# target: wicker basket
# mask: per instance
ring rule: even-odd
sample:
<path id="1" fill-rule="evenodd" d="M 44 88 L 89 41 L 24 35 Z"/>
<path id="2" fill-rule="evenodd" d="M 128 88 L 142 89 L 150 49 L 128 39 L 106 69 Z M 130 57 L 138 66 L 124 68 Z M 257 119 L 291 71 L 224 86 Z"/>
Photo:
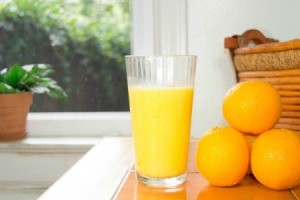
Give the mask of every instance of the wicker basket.
<path id="1" fill-rule="evenodd" d="M 231 54 L 232 60 L 237 73 L 237 79 L 239 82 L 251 80 L 262 80 L 271 83 L 279 92 L 282 102 L 282 112 L 281 117 L 275 127 L 278 128 L 287 128 L 295 131 L 300 132 L 300 40 L 297 39 L 286 42 L 279 42 L 273 39 L 267 38 L 258 30 L 249 30 L 240 35 L 236 35 L 231 37 L 225 38 L 225 48 L 229 49 Z M 249 46 L 251 43 L 256 45 Z"/>

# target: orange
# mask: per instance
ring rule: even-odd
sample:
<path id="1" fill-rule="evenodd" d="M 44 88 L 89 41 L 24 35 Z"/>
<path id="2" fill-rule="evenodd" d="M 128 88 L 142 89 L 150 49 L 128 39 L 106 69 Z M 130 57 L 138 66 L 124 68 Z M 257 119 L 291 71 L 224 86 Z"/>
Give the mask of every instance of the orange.
<path id="1" fill-rule="evenodd" d="M 251 157 L 251 153 L 252 147 L 255 141 L 258 136 L 259 135 L 245 134 L 244 135 L 248 143 L 249 153 L 249 158 Z M 251 162 L 249 162 L 247 173 L 248 174 L 252 174 L 251 166 Z"/>
<path id="2" fill-rule="evenodd" d="M 222 108 L 224 117 L 229 124 L 236 129 L 242 132 L 255 134 L 259 134 L 270 129 L 275 125 L 279 118 L 281 114 L 281 102 L 280 97 L 276 89 L 270 84 L 266 82 L 260 81 L 249 81 L 245 82 L 241 82 L 233 86 L 226 94 L 224 99 Z"/>
<path id="3" fill-rule="evenodd" d="M 220 186 L 232 186 L 239 183 L 245 175 L 248 167 L 249 157 L 249 151 L 247 142 L 244 136 L 238 131 L 230 127 L 215 127 L 208 130 L 202 137 L 199 141 L 197 148 L 196 155 L 196 164 L 199 171 L 208 181 L 211 185 Z"/>
<path id="4" fill-rule="evenodd" d="M 252 171 L 257 180 L 266 186 L 272 189 L 279 190 L 283 190 L 292 188 L 300 184 L 300 135 L 290 130 L 282 129 L 273 129 L 263 133 L 258 137 L 254 143 L 252 148 L 251 159 Z"/>

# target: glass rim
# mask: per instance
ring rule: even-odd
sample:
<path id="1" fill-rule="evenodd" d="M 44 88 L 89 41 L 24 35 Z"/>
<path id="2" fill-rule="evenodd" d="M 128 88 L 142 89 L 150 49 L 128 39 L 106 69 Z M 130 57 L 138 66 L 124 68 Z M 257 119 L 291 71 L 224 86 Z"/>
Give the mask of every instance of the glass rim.
<path id="1" fill-rule="evenodd" d="M 125 55 L 125 58 L 169 58 L 174 57 L 174 58 L 178 57 L 178 58 L 182 57 L 186 57 L 187 58 L 189 57 L 193 58 L 197 58 L 197 55 L 192 55 L 189 54 L 185 55 Z"/>

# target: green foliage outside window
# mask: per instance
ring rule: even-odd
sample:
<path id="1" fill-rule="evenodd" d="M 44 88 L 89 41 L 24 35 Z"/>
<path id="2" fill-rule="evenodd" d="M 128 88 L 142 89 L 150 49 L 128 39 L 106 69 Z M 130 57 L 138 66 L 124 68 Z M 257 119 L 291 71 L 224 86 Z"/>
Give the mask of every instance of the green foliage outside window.
<path id="1" fill-rule="evenodd" d="M 124 55 L 129 54 L 130 48 L 129 25 L 129 0 L 17 0 L 8 0 L 0 5 L 0 69 L 19 63 L 21 65 L 44 63 L 49 64 L 54 67 L 55 73 L 52 77 L 65 89 L 69 96 L 68 102 L 61 102 L 53 100 L 46 96 L 35 95 L 34 103 L 32 107 L 32 111 L 123 111 L 128 110 L 128 102 L 125 69 L 124 59 Z"/>

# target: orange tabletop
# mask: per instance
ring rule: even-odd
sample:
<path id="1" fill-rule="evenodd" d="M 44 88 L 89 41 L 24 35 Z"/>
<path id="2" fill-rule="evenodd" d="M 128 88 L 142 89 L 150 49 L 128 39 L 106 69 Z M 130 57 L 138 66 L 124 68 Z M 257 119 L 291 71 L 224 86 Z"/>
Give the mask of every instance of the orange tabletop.
<path id="1" fill-rule="evenodd" d="M 223 200 L 227 199 L 234 200 L 265 200 L 269 199 L 282 200 L 300 200 L 300 187 L 296 188 L 292 190 L 278 191 L 270 189 L 258 183 L 252 175 L 247 175 L 240 184 L 233 187 L 219 187 L 211 186 L 197 171 L 195 164 L 195 159 L 196 141 L 192 141 L 190 147 L 188 168 L 187 171 L 187 178 L 186 183 L 181 186 L 182 187 L 168 189 L 158 188 L 152 188 L 138 183 L 135 177 L 134 167 L 128 170 L 127 174 L 116 196 L 116 199 L 121 200 L 149 200 L 154 199 L 161 200 L 193 200 L 197 199 L 212 200 Z"/>

